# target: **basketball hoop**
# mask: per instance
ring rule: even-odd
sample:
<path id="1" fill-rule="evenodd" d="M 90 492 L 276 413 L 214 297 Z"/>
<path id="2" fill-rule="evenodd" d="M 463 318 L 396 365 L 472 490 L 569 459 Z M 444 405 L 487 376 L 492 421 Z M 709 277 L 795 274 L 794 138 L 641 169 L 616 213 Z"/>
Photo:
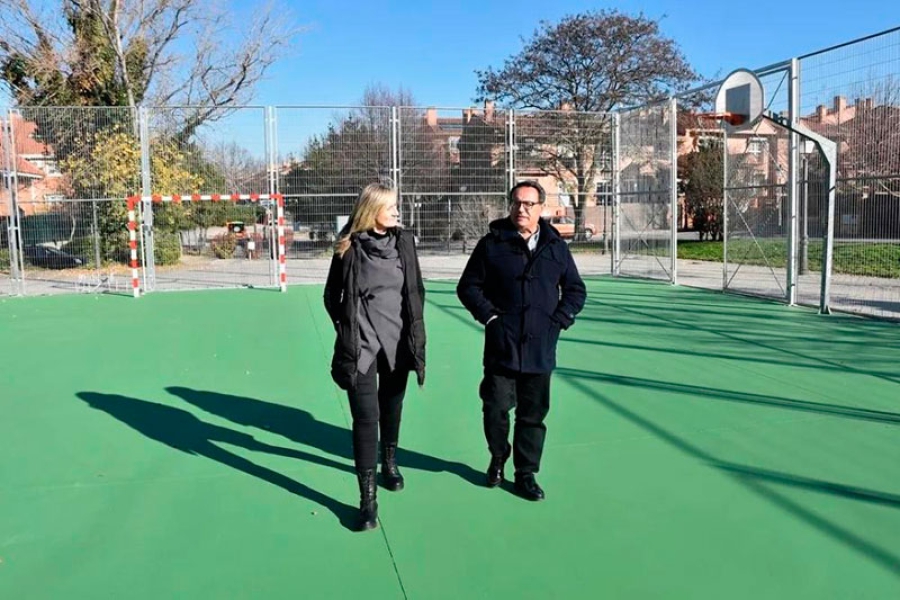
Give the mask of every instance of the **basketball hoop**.
<path id="1" fill-rule="evenodd" d="M 739 127 L 745 123 L 747 115 L 728 112 L 705 112 L 694 115 L 699 119 L 726 123 L 733 127 Z"/>

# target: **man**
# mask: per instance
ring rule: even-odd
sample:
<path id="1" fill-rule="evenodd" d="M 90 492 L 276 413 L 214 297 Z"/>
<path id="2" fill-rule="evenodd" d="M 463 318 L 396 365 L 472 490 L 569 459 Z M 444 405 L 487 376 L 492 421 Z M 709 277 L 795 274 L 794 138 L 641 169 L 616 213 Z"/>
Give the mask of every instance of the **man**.
<path id="1" fill-rule="evenodd" d="M 512 451 L 515 472 L 515 492 L 524 498 L 535 501 L 544 499 L 544 492 L 535 480 L 540 464 L 546 431 L 544 420 L 549 410 L 551 373 L 555 366 L 556 347 L 560 330 L 569 328 L 585 304 L 586 290 L 567 245 L 552 227 L 539 217 L 545 201 L 545 192 L 537 182 L 526 181 L 517 184 L 509 192 L 510 216 L 490 223 L 490 232 L 481 239 L 472 253 L 457 287 L 457 293 L 462 303 L 485 328 L 484 357 L 484 377 L 479 389 L 483 404 L 484 430 L 491 458 L 486 477 L 487 487 L 496 487 L 504 479 L 504 466 Z M 516 407 L 513 445 L 509 444 L 509 410 Z"/>

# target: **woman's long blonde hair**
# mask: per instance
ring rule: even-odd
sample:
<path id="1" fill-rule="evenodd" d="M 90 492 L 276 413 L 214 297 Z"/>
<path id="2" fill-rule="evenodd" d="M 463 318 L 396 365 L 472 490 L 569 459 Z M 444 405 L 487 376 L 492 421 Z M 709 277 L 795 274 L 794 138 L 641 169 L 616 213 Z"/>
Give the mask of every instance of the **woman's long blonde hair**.
<path id="1" fill-rule="evenodd" d="M 376 225 L 376 217 L 392 200 L 396 200 L 397 196 L 395 189 L 390 186 L 380 182 L 376 182 L 368 185 L 363 189 L 358 198 L 348 221 L 349 225 L 342 230 L 341 235 L 335 245 L 335 253 L 341 258 L 350 246 L 350 239 L 352 234 L 372 230 Z"/>

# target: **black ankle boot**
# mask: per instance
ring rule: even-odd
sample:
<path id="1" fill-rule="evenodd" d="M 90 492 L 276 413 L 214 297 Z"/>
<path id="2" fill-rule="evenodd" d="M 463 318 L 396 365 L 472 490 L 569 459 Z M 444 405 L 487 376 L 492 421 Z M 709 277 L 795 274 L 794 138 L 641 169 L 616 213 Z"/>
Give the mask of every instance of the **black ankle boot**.
<path id="1" fill-rule="evenodd" d="M 366 469 L 357 472 L 360 494 L 359 520 L 357 530 L 364 531 L 375 529 L 378 525 L 377 521 L 378 513 L 377 515 L 378 508 L 376 498 L 376 474 L 375 469 Z"/>
<path id="2" fill-rule="evenodd" d="M 382 445 L 382 467 L 381 472 L 384 487 L 391 491 L 398 491 L 404 489 L 404 479 L 398 468 L 396 461 L 396 456 L 397 444 Z"/>

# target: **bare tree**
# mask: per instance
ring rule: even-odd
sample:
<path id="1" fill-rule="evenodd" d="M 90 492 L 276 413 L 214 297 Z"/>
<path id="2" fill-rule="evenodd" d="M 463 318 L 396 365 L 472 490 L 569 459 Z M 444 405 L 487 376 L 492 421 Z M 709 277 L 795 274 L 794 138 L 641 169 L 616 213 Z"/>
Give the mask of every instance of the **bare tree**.
<path id="1" fill-rule="evenodd" d="M 468 247 L 470 243 L 474 245 L 487 231 L 487 225 L 494 220 L 504 217 L 507 213 L 506 198 L 503 196 L 475 194 L 460 197 L 455 204 L 450 221 L 451 239 L 461 241 L 463 245 L 463 253 L 468 252 Z"/>
<path id="2" fill-rule="evenodd" d="M 864 83 L 855 87 L 855 111 L 852 119 L 829 128 L 825 132 L 839 142 L 838 174 L 840 178 L 852 179 L 857 178 L 873 188 L 897 196 L 896 176 L 900 171 L 900 78 L 889 75 L 882 78 L 871 77 Z"/>
<path id="3" fill-rule="evenodd" d="M 380 84 L 368 86 L 362 96 L 359 107 L 334 115 L 327 131 L 308 140 L 300 162 L 293 164 L 283 180 L 282 190 L 287 196 L 297 195 L 303 198 L 296 207 L 299 213 L 316 207 L 328 206 L 327 213 L 347 214 L 360 190 L 373 180 L 393 177 L 391 107 L 396 106 L 407 109 L 414 103 L 413 94 L 401 87 L 396 92 Z M 400 111 L 401 133 L 399 141 L 403 152 L 400 166 L 403 173 L 402 187 L 404 210 L 413 211 L 416 204 L 435 200 L 448 191 L 450 176 L 450 163 L 441 137 L 429 125 L 422 111 L 409 109 Z"/>
<path id="4" fill-rule="evenodd" d="M 184 114 L 183 132 L 189 134 L 204 122 L 225 116 L 227 108 L 246 103 L 270 66 L 286 52 L 300 30 L 289 21 L 284 8 L 271 5 L 256 11 L 252 22 L 235 24 L 220 6 L 199 0 L 59 0 L 55 5 L 43 4 L 43 12 L 29 0 L 0 0 L 0 78 L 20 105 L 135 106 L 139 104 L 202 106 L 199 110 Z"/>
<path id="5" fill-rule="evenodd" d="M 401 85 L 395 90 L 394 90 L 382 83 L 374 83 L 367 86 L 364 91 L 361 100 L 361 105 L 365 107 L 413 106 L 415 105 L 415 100 L 411 91 Z"/>
<path id="6" fill-rule="evenodd" d="M 227 142 L 223 140 L 213 144 L 204 153 L 204 157 L 214 172 L 213 180 L 217 179 L 222 182 L 217 189 L 243 193 L 266 189 L 267 181 L 267 167 L 264 159 L 254 155 L 247 149 L 234 142 Z M 220 184 L 218 180 L 210 183 Z"/>
<path id="7" fill-rule="evenodd" d="M 699 78 L 688 64 L 675 41 L 662 35 L 657 21 L 640 14 L 633 16 L 614 10 L 587 12 L 563 18 L 559 23 L 542 22 L 520 52 L 506 60 L 501 69 L 475 71 L 479 79 L 478 100 L 493 98 L 520 108 L 563 110 L 569 113 L 554 117 L 562 126 L 552 125 L 564 138 L 554 141 L 534 136 L 534 157 L 543 156 L 543 161 L 534 160 L 535 166 L 548 174 L 560 177 L 574 189 L 577 232 L 584 232 L 584 207 L 595 186 L 598 164 L 606 155 L 601 139 L 608 136 L 609 120 L 602 117 L 615 108 L 657 100 L 674 91 L 684 89 Z M 576 117 L 577 112 L 590 117 Z"/>

